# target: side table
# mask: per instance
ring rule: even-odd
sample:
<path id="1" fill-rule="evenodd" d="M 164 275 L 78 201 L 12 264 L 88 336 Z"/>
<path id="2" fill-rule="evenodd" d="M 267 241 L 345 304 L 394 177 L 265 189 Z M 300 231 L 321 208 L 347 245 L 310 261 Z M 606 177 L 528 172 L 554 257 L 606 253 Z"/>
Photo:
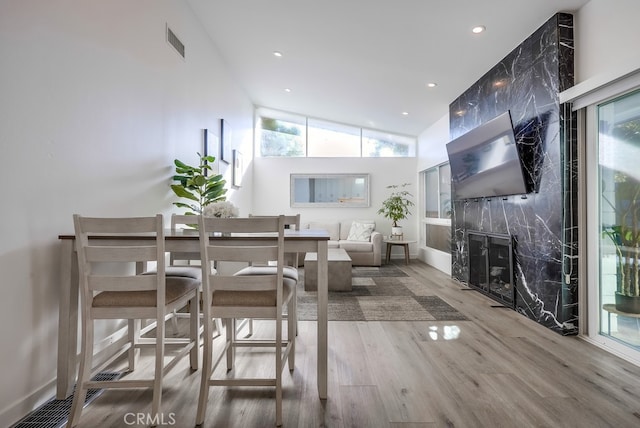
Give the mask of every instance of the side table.
<path id="1" fill-rule="evenodd" d="M 386 263 L 389 263 L 390 261 L 391 250 L 393 246 L 402 246 L 404 249 L 405 260 L 405 264 L 409 264 L 409 244 L 418 242 L 414 240 L 411 240 L 384 238 L 383 241 L 387 245 L 386 254 Z"/>
<path id="2" fill-rule="evenodd" d="M 620 315 L 633 318 L 640 318 L 640 314 L 634 313 L 628 313 L 620 311 L 617 309 L 615 304 L 605 304 L 604 303 L 603 308 L 608 314 L 608 331 L 609 337 L 611 334 L 611 313 L 613 313 L 617 315 Z"/>

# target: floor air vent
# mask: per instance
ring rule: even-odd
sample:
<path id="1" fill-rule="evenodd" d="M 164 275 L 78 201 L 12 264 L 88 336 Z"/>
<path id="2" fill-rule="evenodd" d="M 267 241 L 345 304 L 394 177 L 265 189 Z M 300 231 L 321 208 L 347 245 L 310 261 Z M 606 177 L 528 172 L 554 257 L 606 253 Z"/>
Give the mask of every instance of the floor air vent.
<path id="1" fill-rule="evenodd" d="M 69 397 L 60 400 L 56 399 L 51 400 L 29 414 L 10 428 L 60 428 L 67 422 L 73 399 L 73 392 Z M 100 381 L 116 380 L 122 376 L 122 373 L 114 372 L 101 372 L 93 378 L 93 380 Z M 85 402 L 85 406 L 99 396 L 103 391 L 103 389 L 89 389 L 87 395 Z"/>
<path id="2" fill-rule="evenodd" d="M 185 58 L 185 46 L 179 39 L 171 29 L 167 25 L 166 29 L 166 33 L 167 41 L 181 56 L 183 58 Z"/>

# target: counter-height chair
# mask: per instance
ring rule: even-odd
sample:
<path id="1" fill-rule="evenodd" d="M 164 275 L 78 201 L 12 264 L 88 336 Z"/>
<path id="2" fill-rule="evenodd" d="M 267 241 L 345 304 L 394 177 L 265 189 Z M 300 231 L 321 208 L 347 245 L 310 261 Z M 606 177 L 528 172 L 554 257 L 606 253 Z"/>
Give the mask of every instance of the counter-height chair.
<path id="1" fill-rule="evenodd" d="M 297 268 L 299 265 L 299 258 L 300 254 L 296 252 L 297 253 L 285 253 L 285 264 L 284 275 L 294 278 L 297 282 L 298 278 Z M 284 215 L 285 225 L 285 229 L 291 229 L 299 231 L 301 224 L 301 217 L 299 213 L 295 215 Z M 265 217 L 261 216 L 249 214 L 249 217 Z M 295 269 L 289 269 L 286 267 L 291 267 Z"/>
<path id="2" fill-rule="evenodd" d="M 200 256 L 199 252 L 178 252 L 174 251 L 169 253 L 169 262 L 165 269 L 165 275 L 169 276 L 188 277 L 201 280 L 202 275 L 202 271 L 199 264 L 200 260 Z M 171 231 L 174 232 L 183 227 L 197 224 L 197 216 L 191 215 L 172 214 L 171 219 Z M 144 271 L 145 274 L 153 274 L 157 271 L 155 267 Z M 193 265 L 192 262 L 198 262 L 197 265 Z"/>
<path id="3" fill-rule="evenodd" d="M 186 276 L 201 280 L 202 275 L 202 271 L 199 264 L 200 260 L 200 256 L 199 252 L 169 252 L 169 265 L 166 269 L 166 276 Z M 197 224 L 197 216 L 189 215 L 172 214 L 171 219 L 171 229 L 173 233 L 180 228 L 188 227 Z M 192 262 L 197 262 L 197 265 L 192 265 Z"/>
<path id="4" fill-rule="evenodd" d="M 191 252 L 181 252 L 173 251 L 169 253 L 169 260 L 168 264 L 165 268 L 165 275 L 168 277 L 184 277 L 193 278 L 201 281 L 202 275 L 202 270 L 200 266 L 200 255 L 199 251 Z M 180 229 L 189 228 L 197 224 L 197 216 L 182 214 L 177 214 L 173 213 L 171 217 L 171 231 L 175 232 Z M 176 331 L 178 328 L 178 318 L 182 318 L 190 314 L 175 310 L 172 317 L 173 327 Z M 155 274 L 156 268 L 145 270 L 144 274 Z M 220 320 L 216 320 L 216 324 L 218 331 L 222 331 L 222 325 Z"/>
<path id="5" fill-rule="evenodd" d="M 295 252 L 293 253 L 285 253 L 285 258 L 283 271 L 283 275 L 296 281 L 296 284 L 299 280 L 298 269 L 300 255 L 304 258 L 304 254 Z M 237 275 L 254 275 L 272 271 L 275 269 L 276 261 L 270 261 L 266 264 L 248 266 L 237 273 Z M 300 230 L 300 214 L 294 215 L 284 215 L 285 229 Z M 249 335 L 253 334 L 253 321 L 249 319 Z M 250 214 L 249 217 L 255 218 L 264 217 Z M 294 299 L 297 299 L 297 293 L 295 289 Z M 296 336 L 297 334 L 297 318 L 296 320 Z"/>
<path id="6" fill-rule="evenodd" d="M 160 414 L 163 376 L 183 357 L 190 353 L 191 369 L 198 369 L 199 333 L 199 295 L 200 280 L 188 277 L 166 277 L 164 268 L 165 246 L 162 214 L 151 217 L 121 218 L 97 218 L 74 215 L 80 289 L 82 326 L 81 351 L 78 378 L 67 427 L 75 426 L 79 422 L 88 388 L 149 388 L 153 390 L 151 413 L 155 416 Z M 127 379 L 127 375 L 116 381 L 91 381 L 93 374 L 100 371 L 126 352 L 129 356 L 129 371 L 134 370 L 136 355 L 135 349 L 145 346 L 153 347 L 155 351 L 155 365 L 153 379 Z M 128 341 L 104 362 L 93 368 L 94 341 L 94 322 L 98 319 L 128 319 Z M 165 339 L 165 318 L 173 311 L 188 304 L 191 315 L 189 339 Z M 140 338 L 134 321 L 140 319 L 153 319 L 156 323 L 155 338 Z M 106 239 L 99 239 L 100 234 L 134 235 L 130 245 L 111 245 Z M 158 265 L 156 274 L 139 275 L 135 271 L 136 264 L 154 262 Z M 165 365 L 165 350 L 171 359 Z M 145 236 L 144 241 L 139 238 L 141 234 Z"/>
<path id="7" fill-rule="evenodd" d="M 231 218 L 211 218 L 203 217 L 199 218 L 200 247 L 203 269 L 203 305 L 205 329 L 204 338 L 203 367 L 196 421 L 197 426 L 204 423 L 210 386 L 270 386 L 276 389 L 276 425 L 282 425 L 282 372 L 287 364 L 292 371 L 294 367 L 295 343 L 295 316 L 288 318 L 286 340 L 283 336 L 285 320 L 284 308 L 295 315 L 295 296 L 296 280 L 284 276 L 284 216 L 271 217 Z M 275 347 L 275 378 L 245 378 L 233 371 L 236 348 Z M 275 340 L 238 339 L 234 320 L 240 318 L 275 319 Z M 271 260 L 278 261 L 273 269 L 254 275 L 221 274 L 209 275 L 206 267 L 215 261 L 254 264 L 262 264 Z M 212 318 L 222 318 L 226 320 L 226 335 L 224 344 L 214 357 L 212 337 Z M 270 239 L 263 240 L 243 238 L 231 238 L 209 239 L 213 232 L 230 233 L 267 233 Z M 216 373 L 216 369 L 226 354 L 227 373 Z"/>

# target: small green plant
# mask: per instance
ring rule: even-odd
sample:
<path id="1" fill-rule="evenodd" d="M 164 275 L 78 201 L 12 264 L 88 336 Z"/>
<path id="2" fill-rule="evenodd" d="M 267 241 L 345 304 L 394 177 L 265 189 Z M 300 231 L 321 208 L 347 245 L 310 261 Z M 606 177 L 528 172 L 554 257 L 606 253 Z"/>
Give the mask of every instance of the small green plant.
<path id="1" fill-rule="evenodd" d="M 640 188 L 640 183 L 622 174 L 617 174 L 615 195 L 617 200 L 612 203 L 603 193 L 602 198 L 612 209 L 619 224 L 607 226 L 603 228 L 602 234 L 610 239 L 615 247 L 617 257 L 618 293 L 631 297 L 636 297 L 640 296 Z"/>
<path id="2" fill-rule="evenodd" d="M 640 297 L 640 265 L 638 261 L 640 254 L 640 237 L 637 227 L 630 227 L 619 225 L 608 226 L 603 228 L 603 236 L 610 238 L 616 249 L 616 287 L 615 300 L 616 308 L 622 312 L 640 313 L 638 300 Z"/>
<path id="3" fill-rule="evenodd" d="M 378 210 L 378 214 L 382 214 L 386 218 L 391 219 L 393 227 L 398 227 L 397 222 L 407 218 L 407 216 L 411 214 L 409 208 L 415 205 L 409 198 L 414 196 L 407 190 L 394 190 L 387 199 L 383 201 L 382 207 Z M 402 189 L 411 184 L 409 183 L 404 183 L 400 185 L 391 185 L 387 186 L 387 189 Z"/>
<path id="4" fill-rule="evenodd" d="M 177 159 L 174 160 L 175 170 L 175 174 L 172 178 L 177 183 L 171 184 L 171 188 L 176 196 L 188 200 L 188 202 L 174 202 L 173 205 L 189 210 L 185 214 L 199 215 L 206 206 L 215 202 L 226 200 L 226 180 L 224 180 L 222 175 L 207 175 L 206 173 L 212 170 L 209 165 L 215 161 L 215 157 L 211 156 L 203 156 L 198 152 L 199 162 L 199 166 L 191 166 Z"/>

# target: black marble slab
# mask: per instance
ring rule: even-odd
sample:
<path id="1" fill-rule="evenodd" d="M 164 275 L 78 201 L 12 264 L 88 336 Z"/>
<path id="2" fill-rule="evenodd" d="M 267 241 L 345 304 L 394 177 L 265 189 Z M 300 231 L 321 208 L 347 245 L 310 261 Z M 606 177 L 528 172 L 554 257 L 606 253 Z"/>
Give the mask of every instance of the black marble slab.
<path id="1" fill-rule="evenodd" d="M 455 201 L 452 219 L 452 277 L 466 283 L 468 279 L 467 231 L 472 230 L 512 235 L 517 243 L 514 267 L 516 279 L 516 311 L 562 334 L 576 334 L 578 329 L 577 262 L 577 231 L 575 227 L 577 210 L 577 159 L 576 117 L 570 106 L 559 103 L 559 93 L 573 85 L 573 15 L 560 13 L 551 18 L 450 105 L 450 132 L 452 140 L 510 109 L 518 147 L 523 162 L 529 193 L 504 197 L 482 198 Z"/>

